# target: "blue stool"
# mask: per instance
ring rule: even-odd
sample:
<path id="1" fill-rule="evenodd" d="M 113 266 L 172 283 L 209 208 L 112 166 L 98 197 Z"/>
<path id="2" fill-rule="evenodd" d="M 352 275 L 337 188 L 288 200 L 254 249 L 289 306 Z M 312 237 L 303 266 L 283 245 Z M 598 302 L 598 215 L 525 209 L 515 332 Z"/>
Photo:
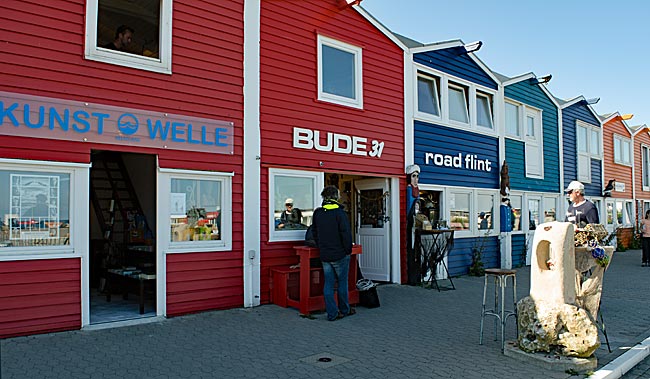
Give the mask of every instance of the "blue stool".
<path id="1" fill-rule="evenodd" d="M 514 316 L 517 321 L 516 306 L 516 270 L 510 269 L 486 269 L 484 286 L 480 330 L 480 337 L 479 344 L 482 345 L 483 339 L 484 320 L 485 316 L 494 316 L 495 334 L 494 340 L 497 341 L 497 320 L 501 327 L 501 351 L 504 352 L 505 342 L 505 327 L 508 317 Z M 486 302 L 489 277 L 494 277 L 494 308 L 490 309 L 486 309 Z M 513 310 L 505 310 L 505 290 L 507 286 L 508 277 L 512 279 L 512 290 Z"/>

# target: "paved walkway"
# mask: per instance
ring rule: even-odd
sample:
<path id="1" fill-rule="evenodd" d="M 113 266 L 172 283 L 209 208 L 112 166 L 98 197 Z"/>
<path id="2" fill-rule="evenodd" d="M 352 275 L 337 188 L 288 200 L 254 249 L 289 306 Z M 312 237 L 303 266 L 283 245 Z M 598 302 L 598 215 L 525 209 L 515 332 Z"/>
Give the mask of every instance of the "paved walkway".
<path id="1" fill-rule="evenodd" d="M 457 290 L 440 292 L 411 286 L 383 285 L 379 287 L 381 307 L 374 309 L 358 308 L 357 315 L 329 323 L 322 312 L 313 319 L 299 317 L 295 309 L 266 305 L 254 308 L 209 312 L 120 328 L 76 331 L 0 340 L 0 372 L 3 379 L 21 378 L 382 378 L 571 378 L 568 373 L 547 371 L 500 354 L 500 343 L 493 340 L 492 322 L 488 322 L 483 346 L 478 344 L 483 278 L 466 276 L 454 279 Z M 596 353 L 599 369 L 650 335 L 650 309 L 647 304 L 650 285 L 650 268 L 640 267 L 640 251 L 617 252 L 605 276 L 602 309 L 612 350 L 609 354 L 605 342 Z M 527 296 L 529 285 L 529 267 L 517 270 L 519 297 Z M 648 361 L 639 366 L 640 373 L 629 378 L 638 378 L 648 374 Z M 511 318 L 506 339 L 514 339 L 515 327 Z M 331 361 L 318 361 L 327 357 Z"/>

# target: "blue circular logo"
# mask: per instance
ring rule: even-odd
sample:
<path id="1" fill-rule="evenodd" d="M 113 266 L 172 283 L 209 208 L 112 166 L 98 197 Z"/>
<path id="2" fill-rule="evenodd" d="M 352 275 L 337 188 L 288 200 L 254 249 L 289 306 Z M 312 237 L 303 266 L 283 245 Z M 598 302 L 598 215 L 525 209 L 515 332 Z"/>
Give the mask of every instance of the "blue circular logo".
<path id="1" fill-rule="evenodd" d="M 132 135 L 136 133 L 138 129 L 139 125 L 138 119 L 134 115 L 129 113 L 125 113 L 118 118 L 117 125 L 119 129 L 123 134 L 128 135 Z"/>

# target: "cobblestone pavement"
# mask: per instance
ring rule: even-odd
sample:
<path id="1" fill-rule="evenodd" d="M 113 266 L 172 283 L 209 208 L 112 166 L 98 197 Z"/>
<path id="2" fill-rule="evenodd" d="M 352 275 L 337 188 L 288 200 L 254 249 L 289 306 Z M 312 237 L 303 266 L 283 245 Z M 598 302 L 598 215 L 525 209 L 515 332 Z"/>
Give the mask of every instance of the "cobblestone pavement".
<path id="1" fill-rule="evenodd" d="M 493 340 L 493 322 L 486 322 L 484 345 L 478 345 L 483 278 L 466 276 L 453 279 L 457 290 L 441 291 L 390 284 L 378 286 L 381 307 L 373 309 L 359 308 L 357 315 L 329 323 L 322 312 L 312 319 L 299 317 L 296 309 L 267 305 L 253 308 L 208 312 L 132 326 L 99 330 L 82 330 L 0 340 L 0 372 L 3 379 L 50 378 L 388 378 L 571 378 L 571 374 L 542 369 L 500 354 L 500 342 Z M 601 309 L 613 353 L 608 353 L 605 341 L 596 353 L 599 369 L 650 334 L 650 313 L 646 291 L 650 285 L 650 268 L 640 267 L 640 250 L 616 253 L 605 276 Z M 528 266 L 517 271 L 518 297 L 527 296 L 530 283 Z M 650 364 L 646 361 L 628 373 L 629 378 L 647 377 Z M 514 321 L 510 318 L 506 339 L 515 339 Z"/>

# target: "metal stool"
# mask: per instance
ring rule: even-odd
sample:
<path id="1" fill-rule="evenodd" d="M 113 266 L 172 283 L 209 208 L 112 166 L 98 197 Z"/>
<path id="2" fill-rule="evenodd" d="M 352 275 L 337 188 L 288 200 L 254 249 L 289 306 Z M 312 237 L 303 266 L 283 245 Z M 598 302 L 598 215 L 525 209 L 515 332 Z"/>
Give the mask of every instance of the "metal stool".
<path id="1" fill-rule="evenodd" d="M 483 297 L 480 330 L 480 337 L 479 344 L 482 344 L 483 339 L 484 319 L 486 315 L 494 316 L 495 332 L 495 342 L 497 339 L 497 319 L 501 325 L 501 351 L 504 352 L 505 342 L 505 327 L 508 316 L 514 316 L 517 321 L 516 306 L 516 270 L 500 269 L 485 269 L 485 277 Z M 488 283 L 488 277 L 494 277 L 494 309 L 486 309 L 486 303 Z M 507 285 L 507 279 L 512 277 L 512 286 L 513 310 L 505 310 L 505 289 Z M 501 293 L 500 295 L 501 301 L 499 305 L 499 288 Z"/>

